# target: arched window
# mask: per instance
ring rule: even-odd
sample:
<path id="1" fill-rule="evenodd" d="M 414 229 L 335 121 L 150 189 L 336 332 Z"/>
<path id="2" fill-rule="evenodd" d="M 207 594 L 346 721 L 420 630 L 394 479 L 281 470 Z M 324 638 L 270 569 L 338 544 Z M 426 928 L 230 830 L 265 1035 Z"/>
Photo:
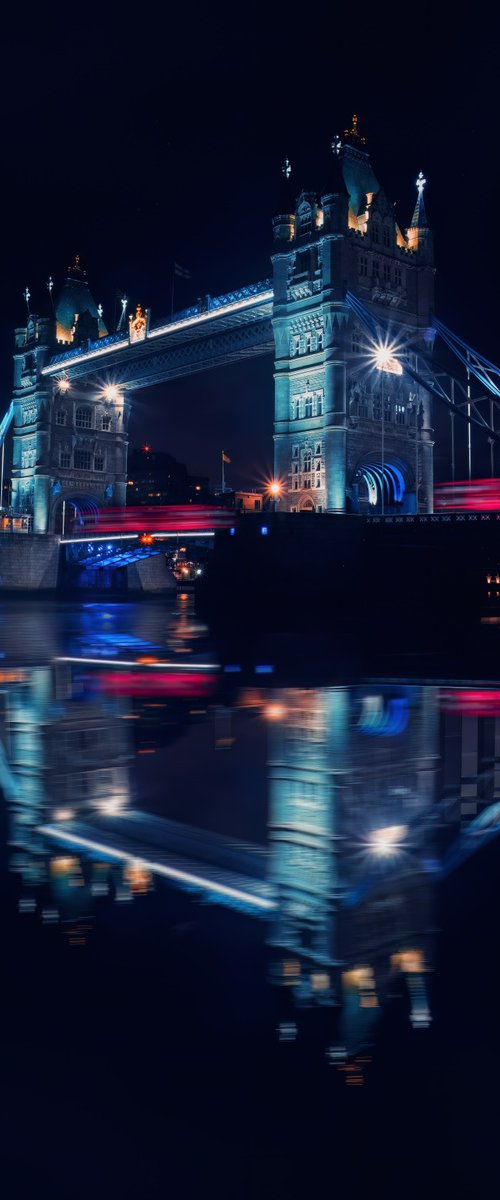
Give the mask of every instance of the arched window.
<path id="1" fill-rule="evenodd" d="M 374 217 L 372 220 L 372 242 L 376 244 L 380 244 L 380 223 L 378 219 Z"/>
<path id="2" fill-rule="evenodd" d="M 312 215 L 310 205 L 302 205 L 299 211 L 299 236 L 310 234 L 312 229 Z"/>
<path id="3" fill-rule="evenodd" d="M 79 407 L 76 411 L 76 416 L 75 423 L 77 428 L 88 429 L 92 428 L 92 410 L 88 407 Z"/>

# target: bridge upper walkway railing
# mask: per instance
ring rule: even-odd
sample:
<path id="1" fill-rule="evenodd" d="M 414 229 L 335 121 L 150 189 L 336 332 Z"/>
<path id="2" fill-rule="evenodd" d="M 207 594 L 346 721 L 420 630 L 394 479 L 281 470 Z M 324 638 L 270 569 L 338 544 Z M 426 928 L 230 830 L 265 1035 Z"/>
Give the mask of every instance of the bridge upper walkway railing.
<path id="1" fill-rule="evenodd" d="M 216 297 L 206 296 L 196 304 L 175 313 L 159 322 L 148 331 L 146 339 L 153 338 L 172 331 L 176 328 L 196 321 L 203 317 L 215 316 L 234 307 L 242 307 L 246 302 L 249 308 L 255 302 L 272 298 L 273 290 L 272 280 L 268 279 L 251 284 Z M 130 343 L 128 333 L 121 331 L 66 350 L 51 357 L 44 373 L 49 372 L 55 367 L 66 366 L 84 354 L 100 353 L 137 343 Z"/>

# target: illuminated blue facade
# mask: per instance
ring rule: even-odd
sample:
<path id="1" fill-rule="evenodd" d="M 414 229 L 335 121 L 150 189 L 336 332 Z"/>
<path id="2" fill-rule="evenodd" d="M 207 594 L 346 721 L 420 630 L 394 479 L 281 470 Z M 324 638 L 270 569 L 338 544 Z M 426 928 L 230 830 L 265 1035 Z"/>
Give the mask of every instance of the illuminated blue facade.
<path id="1" fill-rule="evenodd" d="M 422 179 L 418 181 L 418 199 L 411 225 L 403 232 L 395 220 L 394 209 L 379 186 L 354 118 L 353 128 L 334 142 L 329 187 L 320 194 L 305 191 L 293 202 L 289 181 L 274 223 L 275 442 L 275 476 L 283 486 L 282 508 L 288 511 L 395 513 L 432 510 L 433 452 L 430 399 L 425 391 L 402 376 L 373 369 L 366 336 L 345 301 L 347 290 L 370 304 L 375 315 L 390 327 L 391 339 L 410 338 L 417 358 L 433 303 L 433 266 L 432 241 L 425 214 Z"/>
<path id="2" fill-rule="evenodd" d="M 70 270 L 56 302 L 52 319 L 29 313 L 26 326 L 16 330 L 15 339 L 13 404 L 14 416 L 12 482 L 12 506 L 15 512 L 32 516 L 34 533 L 47 533 L 61 528 L 63 501 L 69 516 L 78 520 L 101 504 L 120 505 L 126 502 L 128 423 L 130 404 L 126 393 L 103 387 L 103 377 L 81 382 L 76 389 L 62 370 L 55 377 L 44 372 L 57 347 L 75 343 L 81 352 L 93 336 L 105 338 L 107 332 L 91 294 L 83 270 L 76 264 Z"/>
<path id="3" fill-rule="evenodd" d="M 351 1022 L 359 1008 L 377 1009 L 398 961 L 411 963 L 415 975 L 432 962 L 432 870 L 425 867 L 431 844 L 432 814 L 436 799 L 439 717 L 437 688 L 376 684 L 353 688 L 289 689 L 276 693 L 271 708 L 269 755 L 269 827 L 271 848 L 271 879 L 278 901 L 270 939 L 275 951 L 273 981 L 288 990 L 296 1004 L 343 1004 L 344 1018 Z M 352 990 L 356 1004 L 345 1002 Z"/>

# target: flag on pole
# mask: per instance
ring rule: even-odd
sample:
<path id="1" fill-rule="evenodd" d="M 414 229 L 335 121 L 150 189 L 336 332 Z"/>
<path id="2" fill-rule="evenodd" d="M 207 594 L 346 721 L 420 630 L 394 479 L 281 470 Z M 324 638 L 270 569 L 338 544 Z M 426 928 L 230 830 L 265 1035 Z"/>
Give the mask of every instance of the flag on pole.
<path id="1" fill-rule="evenodd" d="M 222 452 L 222 458 L 224 463 L 229 464 L 231 463 L 231 460 L 229 456 L 223 451 Z"/>
<path id="2" fill-rule="evenodd" d="M 176 262 L 174 262 L 174 274 L 181 278 L 186 279 L 191 279 L 191 272 L 187 269 L 183 267 Z"/>

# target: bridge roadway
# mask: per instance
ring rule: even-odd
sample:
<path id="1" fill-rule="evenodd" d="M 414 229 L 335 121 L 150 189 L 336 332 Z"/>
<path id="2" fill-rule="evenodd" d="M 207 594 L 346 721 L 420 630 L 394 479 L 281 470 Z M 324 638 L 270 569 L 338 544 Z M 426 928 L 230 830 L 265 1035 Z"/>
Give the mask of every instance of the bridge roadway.
<path id="1" fill-rule="evenodd" d="M 55 355 L 43 369 L 42 375 L 55 378 L 82 379 L 98 374 L 125 390 L 146 387 L 168 380 L 274 351 L 274 340 L 272 328 L 273 287 L 270 279 L 215 298 L 210 297 L 149 329 L 141 340 L 131 341 L 128 334 L 117 333 Z"/>

